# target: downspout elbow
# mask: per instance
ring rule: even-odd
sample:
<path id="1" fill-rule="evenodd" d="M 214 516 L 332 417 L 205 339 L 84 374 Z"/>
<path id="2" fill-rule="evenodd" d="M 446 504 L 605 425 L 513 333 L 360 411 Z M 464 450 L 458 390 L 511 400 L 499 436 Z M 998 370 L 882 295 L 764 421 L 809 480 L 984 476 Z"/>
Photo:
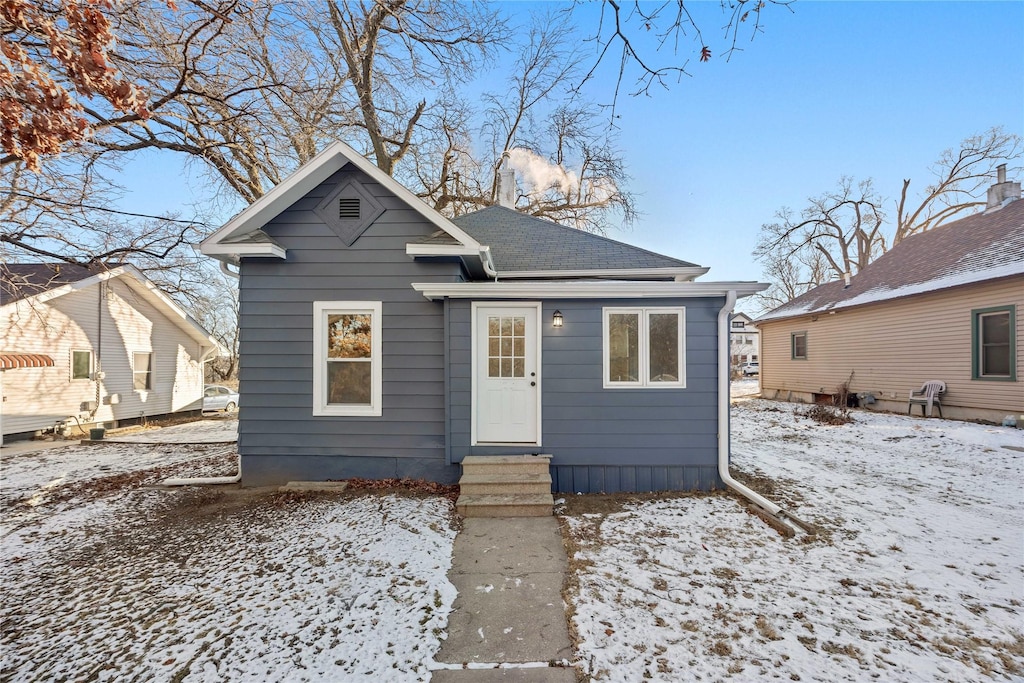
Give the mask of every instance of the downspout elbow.
<path id="1" fill-rule="evenodd" d="M 498 274 L 494 266 L 489 246 L 482 246 L 479 250 L 480 257 L 482 266 L 486 275 L 497 282 Z"/>

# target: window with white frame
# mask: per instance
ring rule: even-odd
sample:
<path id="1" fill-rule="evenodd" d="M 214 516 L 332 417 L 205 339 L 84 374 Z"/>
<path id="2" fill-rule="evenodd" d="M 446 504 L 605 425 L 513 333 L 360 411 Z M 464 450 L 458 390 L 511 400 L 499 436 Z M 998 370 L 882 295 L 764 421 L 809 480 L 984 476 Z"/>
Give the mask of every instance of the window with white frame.
<path id="1" fill-rule="evenodd" d="M 607 388 L 685 388 L 685 308 L 652 307 L 648 308 L 603 308 L 603 352 L 604 356 L 603 385 Z"/>
<path id="2" fill-rule="evenodd" d="M 382 302 L 352 301 L 314 302 L 313 385 L 314 389 L 313 414 L 321 416 L 380 416 L 382 412 L 382 392 L 381 341 Z"/>
<path id="3" fill-rule="evenodd" d="M 72 350 L 71 355 L 71 380 L 78 380 L 82 379 L 87 380 L 91 378 L 92 370 L 92 352 L 88 350 Z"/>
<path id="4" fill-rule="evenodd" d="M 133 388 L 136 390 L 152 390 L 152 353 L 137 353 L 133 353 Z"/>

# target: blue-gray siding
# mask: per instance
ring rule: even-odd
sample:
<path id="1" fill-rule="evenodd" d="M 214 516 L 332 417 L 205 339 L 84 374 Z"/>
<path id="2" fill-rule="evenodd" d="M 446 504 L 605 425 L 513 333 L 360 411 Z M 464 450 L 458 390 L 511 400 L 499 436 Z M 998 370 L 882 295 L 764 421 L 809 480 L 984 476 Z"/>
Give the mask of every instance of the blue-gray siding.
<path id="1" fill-rule="evenodd" d="M 525 449 L 552 454 L 553 489 L 565 492 L 598 492 L 711 489 L 722 485 L 717 473 L 717 314 L 724 302 L 721 298 L 665 300 L 545 300 L 540 325 L 542 336 L 542 446 Z M 651 306 L 683 306 L 686 310 L 685 348 L 686 389 L 603 389 L 602 308 L 606 306 Z M 471 302 L 463 300 L 449 302 L 449 458 L 458 463 L 467 455 L 510 454 L 524 451 L 522 447 L 472 446 Z M 556 308 L 564 314 L 565 325 L 559 329 L 550 325 L 551 315 Z"/>
<path id="2" fill-rule="evenodd" d="M 416 263 L 405 254 L 405 245 L 435 231 L 435 227 L 367 175 L 343 169 L 264 227 L 266 232 L 287 249 L 287 260 L 251 259 L 243 262 L 240 281 L 241 354 L 240 389 L 244 397 L 239 423 L 239 446 L 244 484 L 259 485 L 294 479 L 324 480 L 356 476 L 375 477 L 411 476 L 451 482 L 458 478 L 458 468 L 445 460 L 444 305 L 428 301 L 410 287 L 410 282 L 461 280 L 460 266 L 454 263 Z M 337 300 L 382 301 L 383 416 L 369 418 L 313 416 L 312 302 Z M 312 210 L 339 182 L 355 177 L 387 210 L 348 248 Z"/>

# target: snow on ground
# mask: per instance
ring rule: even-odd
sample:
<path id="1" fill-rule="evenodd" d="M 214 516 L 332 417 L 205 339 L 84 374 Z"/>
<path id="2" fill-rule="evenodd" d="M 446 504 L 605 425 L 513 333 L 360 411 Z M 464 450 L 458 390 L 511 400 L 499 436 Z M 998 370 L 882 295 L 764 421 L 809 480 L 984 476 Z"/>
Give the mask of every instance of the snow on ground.
<path id="1" fill-rule="evenodd" d="M 730 384 L 730 395 L 732 398 L 751 397 L 758 395 L 760 392 L 759 378 L 755 377 L 751 378 L 744 377 L 744 378 L 732 381 Z"/>
<path id="2" fill-rule="evenodd" d="M 854 423 L 827 427 L 793 413 L 807 408 L 752 399 L 733 406 L 733 466 L 784 507 L 822 528 L 818 537 L 781 538 L 728 495 L 681 496 L 628 503 L 614 513 L 577 513 L 566 519 L 579 552 L 570 561 L 580 571 L 572 599 L 582 667 L 598 681 L 648 680 L 955 681 L 1024 680 L 1024 455 L 1023 431 L 975 424 L 853 411 Z"/>
<path id="3" fill-rule="evenodd" d="M 38 454 L 3 456 L 4 517 L 0 524 L 3 588 L 0 680 L 36 681 L 73 680 L 221 681 L 226 680 L 425 681 L 456 593 L 446 578 L 454 535 L 451 504 L 444 498 L 380 493 L 290 494 L 229 488 L 144 488 L 168 476 L 219 476 L 234 467 L 235 454 L 216 446 L 102 444 L 74 446 Z"/>
<path id="4" fill-rule="evenodd" d="M 206 419 L 132 433 L 122 436 L 113 436 L 109 438 L 118 442 L 133 443 L 216 443 L 237 441 L 237 419 L 232 415 L 217 415 Z"/>

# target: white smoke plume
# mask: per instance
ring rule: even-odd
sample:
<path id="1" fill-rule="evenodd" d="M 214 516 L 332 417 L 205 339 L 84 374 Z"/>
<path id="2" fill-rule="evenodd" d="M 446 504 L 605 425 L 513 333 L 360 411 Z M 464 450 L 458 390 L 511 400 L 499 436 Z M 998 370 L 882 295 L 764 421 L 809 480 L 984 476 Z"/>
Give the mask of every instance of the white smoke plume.
<path id="1" fill-rule="evenodd" d="M 514 148 L 508 151 L 509 159 L 509 166 L 519 173 L 524 189 L 528 195 L 544 191 L 556 186 L 563 193 L 575 192 L 579 186 L 579 178 L 575 172 L 549 162 L 542 157 L 529 150 L 521 148 Z"/>

